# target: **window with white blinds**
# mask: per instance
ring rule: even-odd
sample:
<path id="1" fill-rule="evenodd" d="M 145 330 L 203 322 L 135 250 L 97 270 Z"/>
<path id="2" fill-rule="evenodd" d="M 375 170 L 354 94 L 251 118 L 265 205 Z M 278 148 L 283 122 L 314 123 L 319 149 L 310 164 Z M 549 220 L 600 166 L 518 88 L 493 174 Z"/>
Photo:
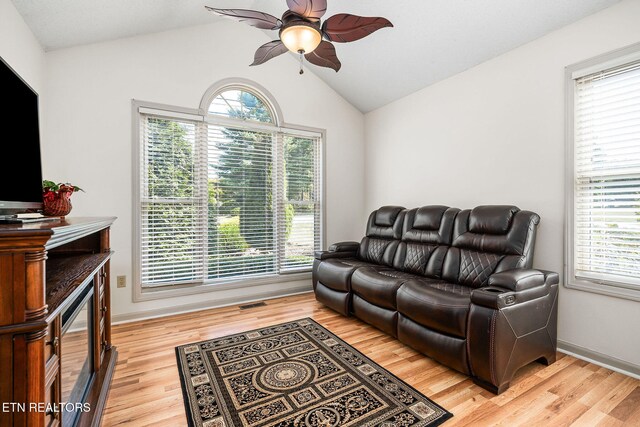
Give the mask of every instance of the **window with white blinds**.
<path id="1" fill-rule="evenodd" d="M 140 268 L 144 281 L 152 283 L 175 283 L 187 280 L 202 273 L 203 267 L 202 248 L 204 240 L 204 226 L 200 217 L 201 201 L 198 179 L 198 165 L 196 150 L 198 123 L 181 120 L 173 120 L 145 115 L 143 122 L 141 139 L 144 143 L 142 171 L 144 178 L 141 182 L 143 186 L 140 204 L 141 212 L 140 242 L 143 255 Z"/>
<path id="2" fill-rule="evenodd" d="M 142 109 L 138 112 L 140 128 L 139 203 L 139 278 L 142 289 L 225 282 L 311 270 L 314 252 L 321 248 L 322 201 L 321 197 L 322 133 L 277 127 L 265 104 L 249 92 L 235 91 L 215 96 L 209 115 L 201 116 Z M 228 106 L 228 114 L 224 114 L 224 105 Z"/>
<path id="3" fill-rule="evenodd" d="M 573 200 L 571 280 L 589 282 L 597 286 L 618 287 L 640 290 L 640 59 L 603 69 L 584 75 L 574 76 L 573 137 Z"/>

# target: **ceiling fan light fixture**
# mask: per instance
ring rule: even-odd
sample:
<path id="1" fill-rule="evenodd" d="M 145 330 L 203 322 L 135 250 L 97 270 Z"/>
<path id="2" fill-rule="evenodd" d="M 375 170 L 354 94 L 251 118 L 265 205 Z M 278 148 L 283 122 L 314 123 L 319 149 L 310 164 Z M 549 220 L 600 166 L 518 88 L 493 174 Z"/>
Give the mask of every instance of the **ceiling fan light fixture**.
<path id="1" fill-rule="evenodd" d="M 318 47 L 322 40 L 322 36 L 319 30 L 314 27 L 314 26 L 302 21 L 299 21 L 295 23 L 284 27 L 280 33 L 280 39 L 291 52 L 298 53 L 303 53 L 307 54 L 313 52 Z"/>
<path id="2" fill-rule="evenodd" d="M 285 0 L 289 9 L 279 18 L 270 14 L 254 10 L 238 9 L 221 9 L 205 6 L 207 10 L 219 16 L 223 16 L 265 30 L 279 30 L 279 38 L 266 43 L 259 47 L 254 55 L 254 60 L 251 66 L 262 64 L 289 51 L 299 55 L 301 67 L 300 73 L 303 73 L 302 66 L 305 59 L 313 65 L 332 69 L 337 72 L 341 69 L 341 63 L 337 56 L 333 43 L 347 43 L 359 40 L 385 27 L 393 27 L 392 23 L 384 17 L 365 17 L 344 13 L 335 15 L 321 21 L 327 10 L 327 0 Z"/>

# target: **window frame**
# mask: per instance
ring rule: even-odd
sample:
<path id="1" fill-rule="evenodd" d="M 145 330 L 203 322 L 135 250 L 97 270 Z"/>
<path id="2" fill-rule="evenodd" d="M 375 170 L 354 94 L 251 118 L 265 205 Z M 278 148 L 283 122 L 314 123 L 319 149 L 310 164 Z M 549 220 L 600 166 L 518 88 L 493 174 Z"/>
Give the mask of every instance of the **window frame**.
<path id="1" fill-rule="evenodd" d="M 278 132 L 286 131 L 313 134 L 320 137 L 320 192 L 320 220 L 320 248 L 325 247 L 326 237 L 326 130 L 312 127 L 286 123 L 278 105 L 267 91 L 259 85 L 244 79 L 226 79 L 211 86 L 204 95 L 199 108 L 195 109 L 132 99 L 132 160 L 133 190 L 132 194 L 133 218 L 132 255 L 133 259 L 133 302 L 139 302 L 218 291 L 237 289 L 287 282 L 306 280 L 311 279 L 311 271 L 300 272 L 299 270 L 285 271 L 262 277 L 232 278 L 213 283 L 195 284 L 179 284 L 155 288 L 143 287 L 141 281 L 141 269 L 142 255 L 141 246 L 142 208 L 140 157 L 141 143 L 141 117 L 145 112 L 171 119 L 184 119 L 202 122 L 203 124 L 228 125 L 243 123 L 239 120 L 229 119 L 222 116 L 208 114 L 208 104 L 221 92 L 233 89 L 248 91 L 255 95 L 269 107 L 274 117 L 275 124 L 260 122 L 246 121 L 257 128 Z"/>
<path id="2" fill-rule="evenodd" d="M 221 80 L 210 86 L 202 97 L 198 111 L 198 114 L 205 117 L 212 117 L 225 120 L 224 116 L 209 114 L 208 110 L 210 105 L 218 95 L 226 91 L 235 90 L 250 92 L 265 104 L 271 111 L 274 120 L 273 124 L 277 127 L 285 127 L 290 128 L 290 125 L 285 125 L 281 109 L 270 92 L 260 85 L 247 79 L 235 78 Z M 266 122 L 249 121 L 250 123 L 270 125 Z M 227 119 L 233 122 L 238 123 L 238 121 L 233 119 Z M 317 131 L 317 129 L 302 127 L 307 130 L 313 129 Z"/>
<path id="3" fill-rule="evenodd" d="M 565 68 L 565 178 L 565 227 L 564 250 L 564 286 L 567 288 L 616 297 L 640 302 L 640 285 L 636 283 L 603 279 L 589 279 L 576 277 L 574 260 L 575 250 L 575 190 L 575 167 L 574 163 L 575 139 L 575 110 L 576 80 L 582 77 L 640 60 L 640 42 L 574 64 Z"/>

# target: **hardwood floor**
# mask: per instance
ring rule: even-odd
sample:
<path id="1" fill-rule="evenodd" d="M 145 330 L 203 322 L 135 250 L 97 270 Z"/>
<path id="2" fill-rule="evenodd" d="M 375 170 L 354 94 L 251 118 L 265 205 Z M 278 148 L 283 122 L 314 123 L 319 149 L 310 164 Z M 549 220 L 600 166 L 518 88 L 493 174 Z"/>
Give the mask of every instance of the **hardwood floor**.
<path id="1" fill-rule="evenodd" d="M 222 336 L 302 318 L 310 317 L 454 414 L 444 426 L 569 426 L 605 426 L 640 425 L 640 381 L 560 353 L 556 363 L 548 367 L 533 363 L 518 372 L 509 390 L 497 396 L 475 385 L 465 376 L 440 365 L 374 328 L 354 318 L 346 318 L 316 302 L 311 293 L 297 296 L 266 301 L 266 306 L 244 310 L 234 306 L 114 326 L 113 341 L 118 346 L 119 358 L 103 421 L 103 426 L 186 426 L 186 421 L 174 350 L 175 346 Z"/>

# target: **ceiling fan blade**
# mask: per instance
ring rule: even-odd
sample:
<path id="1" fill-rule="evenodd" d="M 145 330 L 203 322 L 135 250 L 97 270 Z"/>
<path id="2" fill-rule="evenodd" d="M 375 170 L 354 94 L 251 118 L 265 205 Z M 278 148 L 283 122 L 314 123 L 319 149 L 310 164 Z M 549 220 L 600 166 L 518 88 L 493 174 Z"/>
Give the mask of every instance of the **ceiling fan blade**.
<path id="1" fill-rule="evenodd" d="M 254 56 L 254 61 L 250 66 L 254 66 L 262 64 L 268 61 L 273 58 L 278 56 L 288 51 L 288 48 L 279 40 L 274 40 L 263 45 L 257 50 Z"/>
<path id="2" fill-rule="evenodd" d="M 343 43 L 356 41 L 365 37 L 382 28 L 389 27 L 393 27 L 393 24 L 385 18 L 379 17 L 364 17 L 348 14 L 338 14 L 329 18 L 323 23 L 322 28 L 323 33 L 330 41 Z"/>
<path id="3" fill-rule="evenodd" d="M 305 55 L 306 59 L 311 63 L 318 66 L 325 67 L 333 69 L 337 72 L 341 69 L 341 63 L 338 58 L 336 52 L 335 48 L 330 42 L 326 41 L 322 41 L 318 47 L 314 51 L 310 53 Z"/>
<path id="4" fill-rule="evenodd" d="M 253 10 L 235 9 L 218 9 L 205 6 L 207 10 L 217 15 L 228 17 L 237 21 L 246 23 L 250 25 L 261 29 L 272 30 L 279 29 L 282 25 L 282 21 L 278 18 L 269 14 Z"/>
<path id="5" fill-rule="evenodd" d="M 290 10 L 294 13 L 305 18 L 312 20 L 318 20 L 326 13 L 327 5 L 327 0 L 287 0 L 287 4 Z"/>

